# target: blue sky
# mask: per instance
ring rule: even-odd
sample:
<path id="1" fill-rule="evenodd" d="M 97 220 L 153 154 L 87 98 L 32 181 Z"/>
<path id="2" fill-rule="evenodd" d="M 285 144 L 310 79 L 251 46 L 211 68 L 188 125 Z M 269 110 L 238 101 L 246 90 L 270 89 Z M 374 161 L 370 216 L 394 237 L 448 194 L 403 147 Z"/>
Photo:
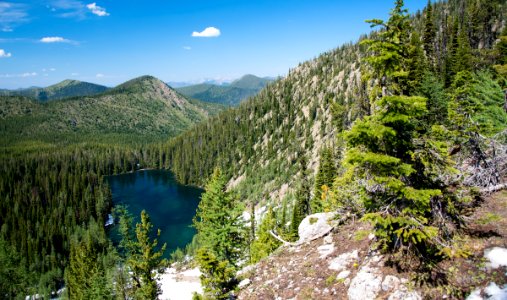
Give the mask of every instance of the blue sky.
<path id="1" fill-rule="evenodd" d="M 209 1 L 167 0 L 163 1 L 97 0 L 0 1 L 0 88 L 15 88 L 33 86 L 47 86 L 69 78 L 112 86 L 138 76 L 149 74 L 166 81 L 176 81 L 197 82 L 205 79 L 226 80 L 234 79 L 248 73 L 260 76 L 283 76 L 290 69 L 302 62 L 349 41 L 356 41 L 360 34 L 371 31 L 364 19 L 379 18 L 386 19 L 394 1 L 306 0 L 223 0 Z M 424 7 L 426 0 L 405 0 L 406 6 L 412 13 Z"/>

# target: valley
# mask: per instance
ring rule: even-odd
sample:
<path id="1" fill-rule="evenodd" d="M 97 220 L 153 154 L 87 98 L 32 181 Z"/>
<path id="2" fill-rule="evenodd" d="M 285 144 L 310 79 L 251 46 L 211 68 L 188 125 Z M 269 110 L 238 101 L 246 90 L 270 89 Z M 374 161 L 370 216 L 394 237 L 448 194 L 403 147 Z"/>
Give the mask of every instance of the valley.
<path id="1" fill-rule="evenodd" d="M 205 299 L 503 299 L 507 293 L 507 262 L 497 257 L 507 253 L 507 236 L 503 226 L 507 221 L 507 112 L 504 108 L 507 85 L 507 6 L 504 1 L 454 0 L 422 3 L 421 10 L 408 12 L 403 1 L 396 0 L 386 20 L 375 19 L 366 21 L 374 30 L 290 68 L 285 75 L 275 79 L 246 75 L 228 84 L 202 84 L 173 88 L 158 77 L 146 75 L 110 87 L 70 79 L 47 87 L 0 91 L 0 298 L 13 299 L 35 298 L 92 299 L 172 299 L 173 295 Z M 211 39 L 228 38 L 227 32 L 212 27 L 190 34 L 197 42 L 178 50 L 190 57 L 207 41 L 208 50 L 216 46 Z M 68 47 L 86 47 L 73 40 L 54 37 L 44 41 L 58 41 Z M 108 18 L 105 9 L 94 3 L 87 14 Z M 115 77 L 97 73 L 95 79 L 111 80 Z M 3 49 L 0 59 L 12 58 Z"/>

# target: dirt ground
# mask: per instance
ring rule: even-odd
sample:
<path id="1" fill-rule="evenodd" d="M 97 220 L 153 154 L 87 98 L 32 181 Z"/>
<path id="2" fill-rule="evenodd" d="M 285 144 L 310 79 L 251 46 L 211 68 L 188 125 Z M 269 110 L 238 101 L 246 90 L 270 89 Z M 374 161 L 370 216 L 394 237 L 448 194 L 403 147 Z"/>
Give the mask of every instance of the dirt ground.
<path id="1" fill-rule="evenodd" d="M 238 295 L 238 299 L 346 299 L 350 281 L 337 278 L 338 272 L 329 268 L 330 262 L 341 254 L 357 250 L 358 255 L 356 261 L 349 268 L 351 274 L 346 278 L 353 278 L 358 271 L 360 266 L 374 254 L 373 247 L 374 242 L 371 238 L 371 227 L 367 224 L 356 220 L 335 228 L 329 235 L 299 246 L 282 247 L 269 257 L 258 263 L 255 268 L 245 275 L 251 281 Z M 414 270 L 403 271 L 388 262 L 393 258 L 386 255 L 382 257 L 381 271 L 383 276 L 392 275 L 409 280 L 408 285 L 419 293 L 423 299 L 463 299 L 474 289 L 487 286 L 491 282 L 501 285 L 507 283 L 507 274 L 505 269 L 487 269 L 483 251 L 495 247 L 507 248 L 507 191 L 504 190 L 485 197 L 466 219 L 466 223 L 458 232 L 454 241 L 456 246 L 464 250 L 464 255 L 439 262 L 423 273 Z M 324 258 L 319 247 L 330 244 L 334 245 Z M 380 290 L 377 299 L 387 299 L 388 294 Z"/>

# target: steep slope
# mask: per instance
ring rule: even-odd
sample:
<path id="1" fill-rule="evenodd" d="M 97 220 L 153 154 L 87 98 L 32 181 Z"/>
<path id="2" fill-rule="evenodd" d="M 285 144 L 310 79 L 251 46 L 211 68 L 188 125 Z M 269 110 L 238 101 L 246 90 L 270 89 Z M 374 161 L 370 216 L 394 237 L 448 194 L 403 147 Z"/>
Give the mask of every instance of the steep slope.
<path id="1" fill-rule="evenodd" d="M 287 77 L 276 81 L 248 101 L 243 103 L 237 108 L 226 111 L 171 141 L 167 148 L 168 160 L 163 163 L 174 170 L 179 179 L 186 183 L 202 184 L 215 167 L 219 167 L 231 178 L 230 185 L 236 187 L 243 198 L 257 202 L 268 201 L 278 201 L 288 194 L 292 188 L 298 185 L 295 175 L 299 172 L 296 162 L 301 155 L 307 156 L 307 169 L 311 171 L 310 182 L 317 168 L 319 152 L 323 146 L 331 144 L 339 146 L 340 141 L 336 139 L 338 133 L 349 126 L 355 119 L 369 113 L 369 103 L 367 91 L 367 82 L 362 79 L 361 62 L 365 49 L 357 44 L 347 44 L 304 63 L 289 71 Z M 454 16 L 461 18 L 474 16 L 474 20 L 469 29 L 470 46 L 474 51 L 474 58 L 479 65 L 490 59 L 478 50 L 492 45 L 489 41 L 496 40 L 502 29 L 502 21 L 507 5 L 497 2 L 488 4 L 495 9 L 488 9 L 488 14 L 477 15 L 481 8 L 480 1 L 468 0 L 464 10 L 460 1 L 440 2 L 434 4 L 434 21 L 439 32 L 435 39 L 435 48 L 440 50 L 435 55 L 440 74 L 445 78 L 447 69 L 455 62 L 446 62 L 453 52 L 449 43 L 450 36 L 458 36 L 450 27 Z M 423 35 L 423 17 L 419 12 L 412 20 L 415 28 Z M 496 103 L 502 100 L 499 88 L 492 96 Z"/>
<path id="2" fill-rule="evenodd" d="M 179 92 L 189 97 L 207 102 L 218 103 L 230 106 L 236 106 L 242 101 L 254 95 L 267 85 L 271 80 L 266 78 L 262 78 L 252 75 L 246 75 L 241 78 L 232 82 L 230 85 L 217 85 L 206 83 L 177 88 Z"/>
<path id="3" fill-rule="evenodd" d="M 37 87 L 15 90 L 0 90 L 0 95 L 9 96 L 23 96 L 33 98 L 42 101 L 46 101 L 81 96 L 90 96 L 102 93 L 109 89 L 107 87 L 91 83 L 74 80 L 65 80 L 61 82 L 44 88 Z"/>
<path id="4" fill-rule="evenodd" d="M 466 258 L 458 258 L 441 262 L 435 267 L 434 276 L 443 278 L 436 287 L 418 284 L 417 280 L 421 280 L 422 275 L 416 271 L 404 272 L 394 266 L 387 255 L 383 255 L 375 249 L 375 242 L 370 224 L 355 220 L 349 220 L 340 225 L 335 225 L 325 236 L 307 240 L 306 242 L 283 246 L 270 256 L 242 272 L 242 287 L 237 299 L 321 299 L 464 299 L 473 292 L 477 294 L 470 299 L 483 299 L 480 295 L 481 290 L 494 283 L 502 288 L 503 293 L 507 292 L 505 284 L 507 277 L 505 263 L 492 262 L 494 258 L 493 251 L 498 253 L 497 259 L 502 260 L 507 250 L 507 191 L 502 191 L 488 196 L 473 215 L 467 221 L 463 238 L 463 244 L 470 252 Z M 300 227 L 310 232 L 313 225 L 306 223 Z M 484 299 L 505 299 L 504 297 Z M 412 258 L 406 257 L 407 262 Z"/>
<path id="5" fill-rule="evenodd" d="M 0 126 L 2 130 L 2 143 L 6 145 L 24 140 L 69 141 L 82 139 L 87 136 L 91 139 L 107 140 L 106 136 L 118 136 L 124 139 L 134 141 L 146 141 L 174 136 L 196 123 L 205 119 L 210 113 L 217 112 L 221 108 L 208 104 L 203 104 L 193 101 L 191 102 L 161 81 L 153 77 L 145 76 L 127 82 L 100 95 L 92 97 L 80 97 L 41 103 L 24 98 L 16 97 L 0 97 Z"/>

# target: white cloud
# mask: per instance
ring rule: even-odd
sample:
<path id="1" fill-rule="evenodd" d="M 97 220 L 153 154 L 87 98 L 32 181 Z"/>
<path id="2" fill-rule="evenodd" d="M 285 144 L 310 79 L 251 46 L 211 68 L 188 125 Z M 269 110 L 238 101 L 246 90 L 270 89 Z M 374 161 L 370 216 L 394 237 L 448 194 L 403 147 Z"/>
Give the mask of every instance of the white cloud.
<path id="1" fill-rule="evenodd" d="M 0 49 L 0 58 L 7 58 L 12 56 L 12 54 L 7 52 L 3 49 Z"/>
<path id="2" fill-rule="evenodd" d="M 62 37 L 44 37 L 40 39 L 40 42 L 45 43 L 66 43 L 70 42 L 69 40 L 65 39 Z"/>
<path id="3" fill-rule="evenodd" d="M 71 73 L 70 76 L 79 76 L 79 73 Z"/>
<path id="4" fill-rule="evenodd" d="M 105 75 L 101 73 L 100 73 L 96 74 L 97 79 L 98 78 L 102 78 L 106 76 Z"/>
<path id="5" fill-rule="evenodd" d="M 101 17 L 105 16 L 109 16 L 111 14 L 107 13 L 107 12 L 105 8 L 98 6 L 97 6 L 95 2 L 93 3 L 87 4 L 86 7 L 94 14 Z"/>
<path id="6" fill-rule="evenodd" d="M 186 50 L 190 50 L 193 49 L 189 46 L 184 46 L 183 49 Z"/>
<path id="7" fill-rule="evenodd" d="M 27 73 L 20 74 L 19 77 L 31 77 L 39 75 L 35 72 L 25 72 Z"/>
<path id="8" fill-rule="evenodd" d="M 195 30 L 192 34 L 192 37 L 216 37 L 220 36 L 221 33 L 219 29 L 214 27 L 207 27 L 207 28 L 200 32 L 196 32 Z"/>
<path id="9" fill-rule="evenodd" d="M 49 71 L 53 72 L 57 70 L 55 68 L 51 68 L 50 67 Z"/>

